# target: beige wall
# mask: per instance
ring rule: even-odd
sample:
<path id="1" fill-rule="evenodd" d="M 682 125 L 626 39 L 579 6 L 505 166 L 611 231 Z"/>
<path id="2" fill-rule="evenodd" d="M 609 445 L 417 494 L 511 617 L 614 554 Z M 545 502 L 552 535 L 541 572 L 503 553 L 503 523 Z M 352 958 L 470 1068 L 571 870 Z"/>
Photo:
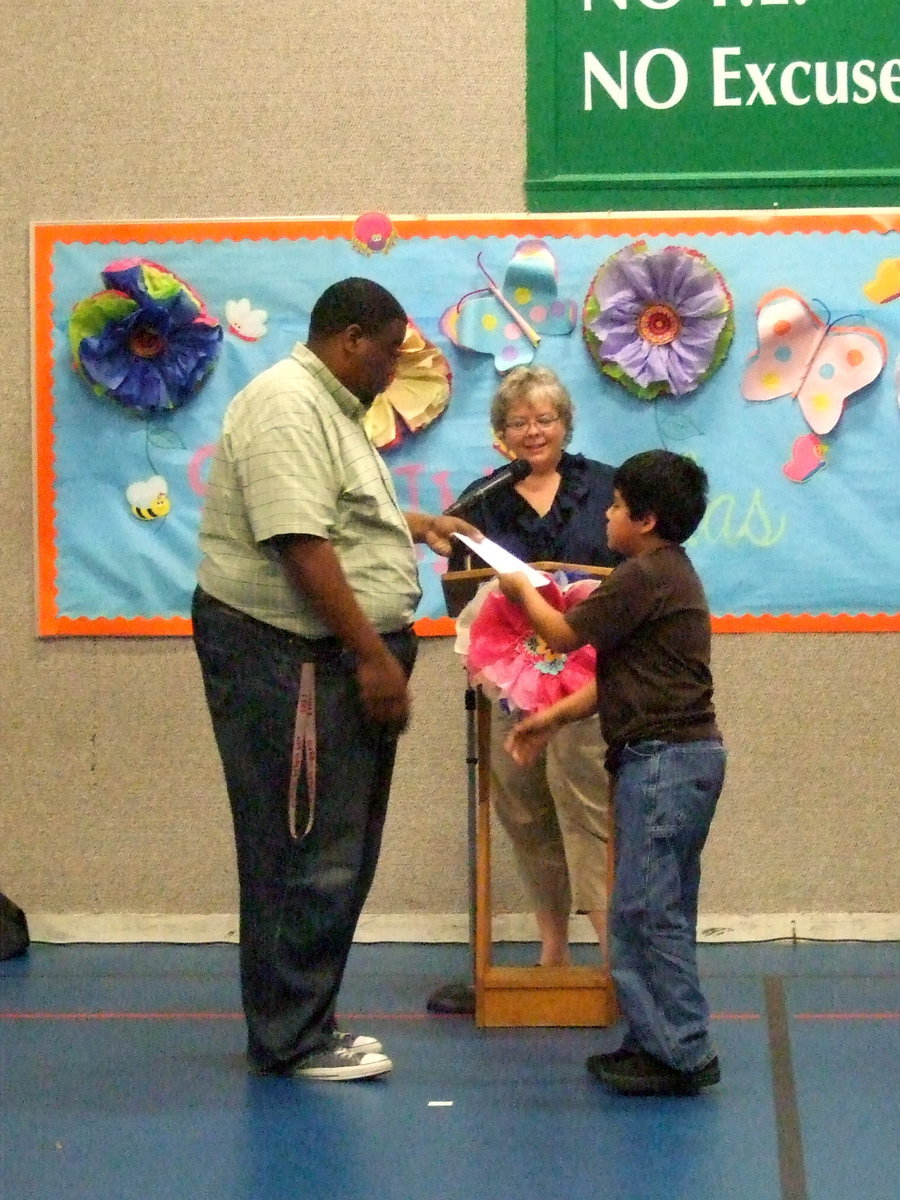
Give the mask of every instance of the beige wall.
<path id="1" fill-rule="evenodd" d="M 431 0 L 365 4 L 341 0 L 78 2 L 71 0 L 4 4 L 0 184 L 4 196 L 0 274 L 0 509 L 3 515 L 0 665 L 0 885 L 28 910 L 197 913 L 232 912 L 236 906 L 228 811 L 190 643 L 176 640 L 36 640 L 33 631 L 28 246 L 29 221 L 348 214 L 374 208 L 396 213 L 520 212 L 524 205 L 524 3 L 520 0 L 440 5 Z M 900 640 L 896 635 L 720 636 L 714 645 L 720 710 L 731 751 L 729 782 L 708 852 L 703 907 L 707 912 L 897 912 L 900 781 L 897 723 Z M 448 641 L 425 642 L 415 682 L 416 718 L 402 747 L 385 851 L 367 911 L 377 914 L 464 911 L 466 904 L 465 765 L 462 677 Z M 521 907 L 512 875 L 499 854 L 502 899 L 511 908 Z"/>

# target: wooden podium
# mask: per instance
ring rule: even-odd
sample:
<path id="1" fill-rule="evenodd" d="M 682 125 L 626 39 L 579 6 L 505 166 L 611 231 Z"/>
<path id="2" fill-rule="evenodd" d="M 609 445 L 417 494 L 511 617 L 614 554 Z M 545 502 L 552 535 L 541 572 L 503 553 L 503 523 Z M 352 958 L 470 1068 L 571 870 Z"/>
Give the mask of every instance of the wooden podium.
<path id="1" fill-rule="evenodd" d="M 477 767 L 475 795 L 468 800 L 475 810 L 469 826 L 474 838 L 473 871 L 473 950 L 475 1002 L 475 1022 L 478 1027 L 609 1026 L 617 1017 L 615 994 L 607 963 L 599 966 L 538 967 L 495 966 L 492 961 L 491 856 L 491 703 L 477 687 L 475 707 Z M 489 568 L 447 572 L 442 578 L 448 613 L 455 618 L 481 584 L 496 574 Z M 611 573 L 609 568 L 552 562 L 537 562 L 529 565 L 548 572 L 561 570 L 602 577 Z M 611 894 L 613 875 L 613 846 L 610 828 L 607 855 L 607 895 Z"/>

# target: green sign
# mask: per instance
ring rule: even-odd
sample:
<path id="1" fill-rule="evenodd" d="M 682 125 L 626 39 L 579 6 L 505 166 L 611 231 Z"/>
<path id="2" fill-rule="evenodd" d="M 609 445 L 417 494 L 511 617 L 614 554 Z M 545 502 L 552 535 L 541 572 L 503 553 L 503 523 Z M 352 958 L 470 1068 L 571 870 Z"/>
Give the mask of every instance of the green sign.
<path id="1" fill-rule="evenodd" d="M 650 209 L 893 206 L 900 197 L 900 25 L 898 0 L 527 0 L 528 208 L 533 211 L 589 211 Z"/>

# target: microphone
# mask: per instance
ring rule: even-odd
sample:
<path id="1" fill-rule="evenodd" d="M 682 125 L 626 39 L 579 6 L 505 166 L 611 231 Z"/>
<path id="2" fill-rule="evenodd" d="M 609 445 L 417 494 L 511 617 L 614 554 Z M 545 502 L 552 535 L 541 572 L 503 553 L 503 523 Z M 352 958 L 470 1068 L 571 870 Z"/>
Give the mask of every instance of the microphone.
<path id="1" fill-rule="evenodd" d="M 525 459 L 515 459 L 473 487 L 443 511 L 443 515 L 452 516 L 460 516 L 499 489 L 511 486 L 531 473 L 531 464 Z"/>

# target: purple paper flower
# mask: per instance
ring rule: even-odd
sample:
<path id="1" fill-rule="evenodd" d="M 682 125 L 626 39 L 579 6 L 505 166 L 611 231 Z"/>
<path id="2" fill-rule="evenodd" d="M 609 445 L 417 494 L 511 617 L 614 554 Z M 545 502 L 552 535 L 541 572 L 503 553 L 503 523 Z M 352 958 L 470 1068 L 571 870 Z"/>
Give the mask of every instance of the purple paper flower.
<path id="1" fill-rule="evenodd" d="M 106 289 L 75 304 L 69 326 L 69 340 L 76 366 L 99 394 L 106 395 L 132 409 L 150 413 L 178 408 L 194 395 L 216 365 L 223 337 L 222 325 L 210 315 L 193 289 L 162 266 L 142 259 L 126 259 L 109 264 L 101 274 Z"/>
<path id="2" fill-rule="evenodd" d="M 682 396 L 692 391 L 721 365 L 734 334 L 733 301 L 721 275 L 703 255 L 689 248 L 672 246 L 651 254 L 641 240 L 618 251 L 603 264 L 593 280 L 583 309 L 583 331 L 589 350 L 603 372 L 640 397 L 650 399 L 666 393 Z"/>

